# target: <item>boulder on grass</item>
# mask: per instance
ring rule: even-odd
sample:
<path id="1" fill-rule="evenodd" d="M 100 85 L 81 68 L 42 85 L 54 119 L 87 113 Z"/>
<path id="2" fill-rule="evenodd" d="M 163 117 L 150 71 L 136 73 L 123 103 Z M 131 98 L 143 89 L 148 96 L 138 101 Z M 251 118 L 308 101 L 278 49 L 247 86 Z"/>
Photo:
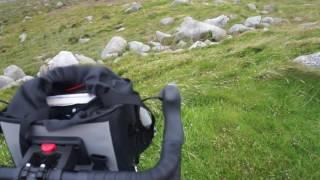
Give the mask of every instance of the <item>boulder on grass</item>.
<path id="1" fill-rule="evenodd" d="M 199 40 L 204 40 L 209 39 L 217 41 L 219 41 L 225 38 L 227 34 L 225 30 L 219 27 L 209 24 L 195 20 L 191 17 L 186 17 L 182 23 L 177 29 L 177 33 L 175 35 L 177 40 L 187 39 L 191 39 L 195 42 Z"/>
<path id="2" fill-rule="evenodd" d="M 97 62 L 93 59 L 89 57 L 85 56 L 81 54 L 75 54 L 76 59 L 77 59 L 80 64 L 96 64 Z"/>
<path id="3" fill-rule="evenodd" d="M 11 65 L 7 67 L 3 70 L 5 76 L 9 77 L 14 80 L 17 80 L 24 77 L 25 75 L 24 71 L 19 67 L 15 65 Z"/>
<path id="4" fill-rule="evenodd" d="M 261 22 L 262 18 L 261 16 L 255 16 L 247 18 L 245 22 L 244 23 L 245 26 L 255 28 L 259 26 Z"/>
<path id="5" fill-rule="evenodd" d="M 170 17 L 165 17 L 167 18 L 163 18 L 160 22 L 161 25 L 172 25 L 170 24 L 174 23 L 174 18 Z"/>
<path id="6" fill-rule="evenodd" d="M 234 34 L 232 35 L 236 34 L 240 34 L 247 31 L 251 30 L 254 28 L 250 28 L 246 26 L 245 26 L 242 24 L 236 24 L 234 25 L 230 28 L 228 32 L 230 33 L 228 34 Z"/>
<path id="7" fill-rule="evenodd" d="M 209 19 L 205 20 L 204 22 L 212 25 L 217 26 L 222 28 L 225 27 L 229 20 L 229 17 L 225 16 L 226 15 L 222 15 L 215 18 L 211 19 Z"/>
<path id="8" fill-rule="evenodd" d="M 142 7 L 142 5 L 136 2 L 132 2 L 134 3 L 130 4 L 130 8 L 129 6 L 125 11 L 125 13 L 129 13 L 127 14 L 139 11 Z"/>
<path id="9" fill-rule="evenodd" d="M 145 44 L 141 42 L 136 41 L 132 41 L 128 43 L 129 45 L 129 50 L 130 50 L 139 54 L 144 54 L 150 51 L 151 47 L 150 49 L 150 46 Z"/>
<path id="10" fill-rule="evenodd" d="M 119 36 L 114 36 L 107 44 L 101 54 L 101 58 L 104 59 L 110 58 L 113 57 L 117 57 L 123 54 L 127 47 L 127 41 L 123 38 Z"/>
<path id="11" fill-rule="evenodd" d="M 320 52 L 316 53 L 307 55 L 303 55 L 298 57 L 295 59 L 293 60 L 296 62 L 304 65 L 307 66 L 320 68 Z"/>
<path id="12" fill-rule="evenodd" d="M 253 11 L 257 10 L 257 7 L 255 3 L 250 3 L 248 4 L 247 5 L 248 9 Z"/>
<path id="13" fill-rule="evenodd" d="M 14 79 L 11 78 L 3 75 L 0 75 L 0 89 L 2 89 L 6 88 L 10 84 L 14 82 Z"/>
<path id="14" fill-rule="evenodd" d="M 58 67 L 64 67 L 74 65 L 78 65 L 79 63 L 78 61 L 72 52 L 66 51 L 60 51 L 59 53 L 48 62 L 48 69 L 51 70 Z"/>
<path id="15" fill-rule="evenodd" d="M 156 31 L 156 38 L 160 43 L 164 45 L 168 45 L 172 44 L 174 37 L 170 34 L 165 33 L 158 31 Z"/>

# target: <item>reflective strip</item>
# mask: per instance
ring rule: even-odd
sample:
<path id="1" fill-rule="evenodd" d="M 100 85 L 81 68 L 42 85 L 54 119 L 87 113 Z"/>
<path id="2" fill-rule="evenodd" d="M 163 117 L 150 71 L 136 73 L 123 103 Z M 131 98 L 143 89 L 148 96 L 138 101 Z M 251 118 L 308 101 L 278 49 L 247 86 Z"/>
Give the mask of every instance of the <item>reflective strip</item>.
<path id="1" fill-rule="evenodd" d="M 53 106 L 68 106 L 78 104 L 86 104 L 88 103 L 96 97 L 95 95 L 86 93 L 79 93 L 77 94 L 66 94 L 62 95 L 48 96 L 46 99 L 48 105 L 52 107 Z"/>

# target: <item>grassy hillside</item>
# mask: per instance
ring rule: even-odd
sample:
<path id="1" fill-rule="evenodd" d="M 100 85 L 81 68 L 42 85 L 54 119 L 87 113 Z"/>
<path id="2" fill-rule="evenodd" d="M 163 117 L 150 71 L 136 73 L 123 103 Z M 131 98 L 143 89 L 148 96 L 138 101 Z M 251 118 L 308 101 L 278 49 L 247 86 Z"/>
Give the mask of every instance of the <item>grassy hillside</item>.
<path id="1" fill-rule="evenodd" d="M 320 75 L 318 70 L 306 69 L 290 62 L 297 56 L 320 51 L 320 28 L 306 30 L 300 27 L 300 23 L 319 21 L 320 15 L 319 10 L 320 2 L 316 0 L 278 0 L 273 2 L 278 9 L 268 16 L 287 18 L 291 23 L 271 26 L 268 31 L 258 30 L 245 33 L 224 41 L 216 46 L 176 53 L 152 53 L 144 57 L 128 52 L 116 63 L 111 60 L 104 61 L 106 66 L 110 67 L 117 73 L 134 81 L 136 89 L 144 96 L 154 95 L 165 85 L 171 82 L 177 83 L 182 91 L 183 99 L 183 119 L 185 134 L 185 144 L 183 149 L 182 170 L 183 179 L 320 179 L 320 110 Z M 135 40 L 147 42 L 153 37 L 156 31 L 170 32 L 177 27 L 185 16 L 191 16 L 198 20 L 202 20 L 224 14 L 237 14 L 237 18 L 230 21 L 228 27 L 258 13 L 247 9 L 246 4 L 253 1 L 242 0 L 240 5 L 230 4 L 215 6 L 210 2 L 208 6 L 202 1 L 193 1 L 192 5 L 171 6 L 169 0 L 151 0 L 143 2 L 143 10 L 130 14 L 123 13 L 124 8 L 121 3 L 111 4 L 107 2 L 67 2 L 68 5 L 60 9 L 48 8 L 38 4 L 38 10 L 34 10 L 34 4 L 26 7 L 24 3 L 0 4 L 0 22 L 5 25 L 0 34 L 0 67 L 3 68 L 11 64 L 16 64 L 23 68 L 28 74 L 35 75 L 44 59 L 53 56 L 61 50 L 67 50 L 98 59 L 103 48 L 110 38 L 115 35 L 120 35 L 129 41 Z M 142 156 L 140 168 L 145 169 L 153 166 L 158 158 L 161 137 L 158 133 L 154 145 Z M 2 141 L 0 148 L 0 164 L 7 165 L 12 164 Z M 158 21 L 167 16 L 176 18 L 175 24 L 168 26 L 161 26 Z M 9 99 L 16 89 L 0 91 L 1 99 Z M 74 43 L 73 40 L 83 36 L 91 37 L 91 41 L 85 44 Z M 19 43 L 18 35 L 23 31 L 27 32 L 29 38 L 23 43 Z M 159 104 L 151 103 L 152 108 L 160 118 Z M 124 24 L 126 31 L 116 32 L 115 25 Z M 267 0 L 256 1 L 259 8 L 271 2 Z M 83 18 L 90 15 L 94 17 L 93 23 L 89 23 Z M 25 15 L 33 16 L 32 20 L 22 21 Z M 295 22 L 294 17 L 302 17 L 304 22 Z M 159 129 L 162 123 L 161 117 L 158 122 Z"/>

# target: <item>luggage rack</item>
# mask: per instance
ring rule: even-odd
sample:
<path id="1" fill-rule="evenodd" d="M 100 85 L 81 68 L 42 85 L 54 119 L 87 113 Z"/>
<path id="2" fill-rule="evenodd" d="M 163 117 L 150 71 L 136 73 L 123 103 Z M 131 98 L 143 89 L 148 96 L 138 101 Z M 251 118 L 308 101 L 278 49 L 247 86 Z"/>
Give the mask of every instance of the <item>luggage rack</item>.
<path id="1" fill-rule="evenodd" d="M 20 177 L 18 178 L 28 180 L 33 177 L 36 177 L 36 179 L 44 179 L 46 175 L 50 169 L 57 169 L 70 170 L 70 171 L 75 169 L 77 165 L 85 165 L 90 166 L 91 162 L 86 149 L 83 142 L 80 138 L 74 137 L 31 137 L 32 141 L 30 146 L 22 160 Z"/>

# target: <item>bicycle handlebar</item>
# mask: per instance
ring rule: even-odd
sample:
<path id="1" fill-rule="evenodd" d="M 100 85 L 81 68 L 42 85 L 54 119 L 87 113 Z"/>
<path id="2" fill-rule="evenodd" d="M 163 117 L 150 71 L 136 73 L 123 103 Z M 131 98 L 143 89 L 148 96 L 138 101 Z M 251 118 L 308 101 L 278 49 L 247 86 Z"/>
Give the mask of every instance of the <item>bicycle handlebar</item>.
<path id="1" fill-rule="evenodd" d="M 82 180 L 129 180 L 151 180 L 163 180 L 174 179 L 172 180 L 180 179 L 180 166 L 181 152 L 182 146 L 184 142 L 184 136 L 182 124 L 180 115 L 181 111 L 181 99 L 180 94 L 178 88 L 174 85 L 168 85 L 161 91 L 160 95 L 163 101 L 162 106 L 162 110 L 164 115 L 165 123 L 164 133 L 164 137 L 162 145 L 162 149 L 160 159 L 156 166 L 147 171 L 137 172 L 117 172 L 95 171 L 77 171 L 73 172 L 58 170 L 49 170 L 47 178 L 49 180 L 75 180 L 73 179 Z M 13 168 L 0 168 L 0 179 L 3 179 L 7 180 L 12 179 L 17 179 L 19 173 L 17 169 Z"/>

